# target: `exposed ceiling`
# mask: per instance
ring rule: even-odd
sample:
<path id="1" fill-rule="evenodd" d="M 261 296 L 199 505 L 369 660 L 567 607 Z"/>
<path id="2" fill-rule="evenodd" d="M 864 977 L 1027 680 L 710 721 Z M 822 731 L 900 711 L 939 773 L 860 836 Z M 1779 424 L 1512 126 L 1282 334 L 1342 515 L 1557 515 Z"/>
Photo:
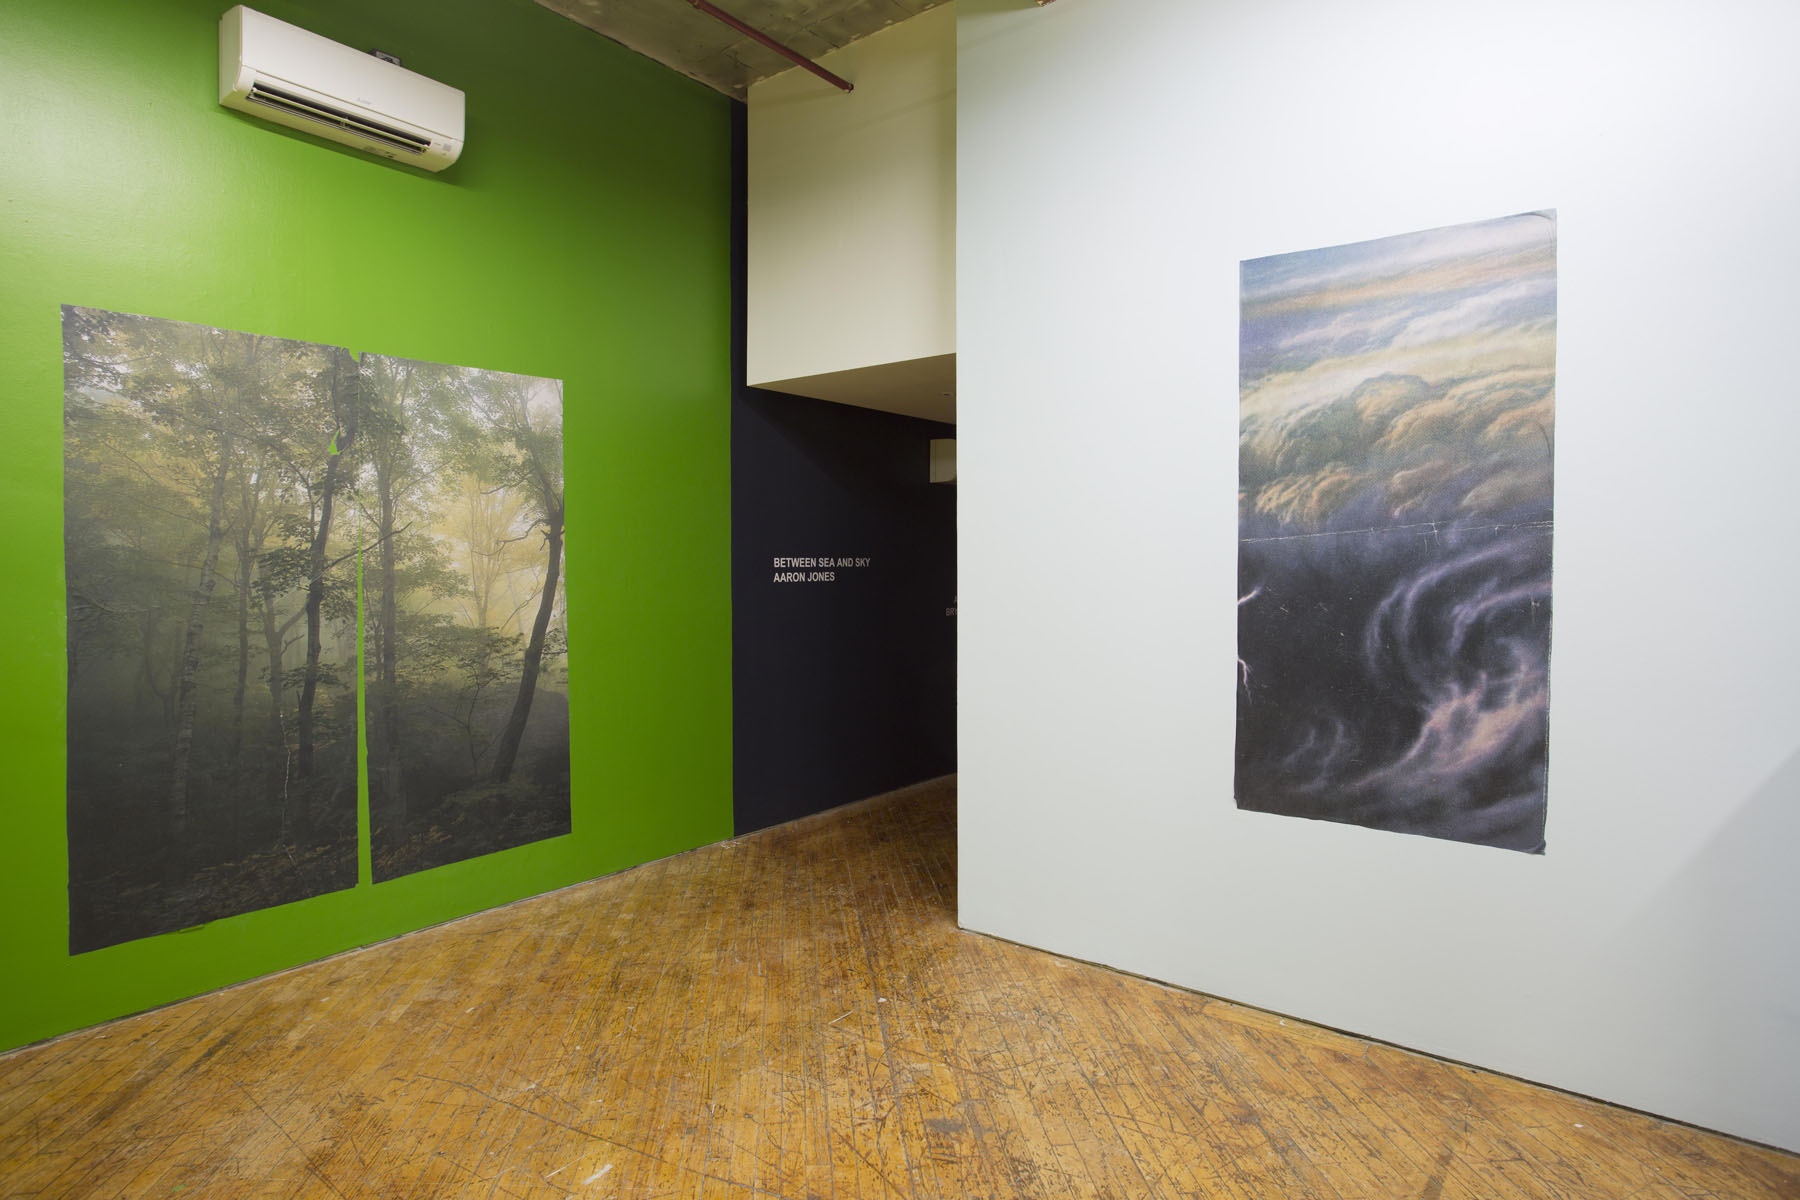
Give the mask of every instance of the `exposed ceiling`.
<path id="1" fill-rule="evenodd" d="M 539 4 L 740 101 L 752 84 L 799 67 L 794 62 L 684 0 L 536 0 Z M 947 2 L 943 0 L 710 0 L 711 4 L 774 41 L 815 62 L 824 55 Z M 759 384 L 776 391 L 950 423 L 955 423 L 955 354 Z"/>
<path id="2" fill-rule="evenodd" d="M 745 100 L 750 84 L 794 68 L 796 64 L 682 0 L 537 0 L 540 4 L 736 99 Z M 715 0 L 718 8 L 811 60 L 937 6 L 946 0 Z"/>

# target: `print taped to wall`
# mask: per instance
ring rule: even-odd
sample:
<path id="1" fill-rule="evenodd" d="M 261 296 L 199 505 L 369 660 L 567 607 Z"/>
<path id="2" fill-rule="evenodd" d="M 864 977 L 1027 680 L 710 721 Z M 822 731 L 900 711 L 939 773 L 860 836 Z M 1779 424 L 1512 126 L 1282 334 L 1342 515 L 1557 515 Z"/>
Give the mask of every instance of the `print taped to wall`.
<path id="1" fill-rule="evenodd" d="M 566 631 L 562 600 L 561 382 L 369 355 L 360 362 L 342 348 L 65 305 L 65 546 L 68 628 L 70 951 L 76 954 L 357 884 L 357 633 L 364 626 L 374 879 L 380 880 L 570 831 Z"/>
<path id="2" fill-rule="evenodd" d="M 77 953 L 355 885 L 357 845 L 355 533 L 349 519 L 358 411 L 355 361 L 339 348 L 65 305 L 65 546 L 67 594 L 68 780 L 71 952 Z"/>
<path id="3" fill-rule="evenodd" d="M 1546 211 L 1243 262 L 1241 268 L 1239 556 L 1236 796 L 1238 807 L 1533 852 L 1544 850 L 1550 640 L 1557 220 Z"/>
<path id="4" fill-rule="evenodd" d="M 561 381 L 365 354 L 362 364 L 370 407 L 361 498 L 368 535 L 364 563 L 373 879 L 381 880 L 570 832 L 567 639 L 561 580 L 564 530 Z"/>

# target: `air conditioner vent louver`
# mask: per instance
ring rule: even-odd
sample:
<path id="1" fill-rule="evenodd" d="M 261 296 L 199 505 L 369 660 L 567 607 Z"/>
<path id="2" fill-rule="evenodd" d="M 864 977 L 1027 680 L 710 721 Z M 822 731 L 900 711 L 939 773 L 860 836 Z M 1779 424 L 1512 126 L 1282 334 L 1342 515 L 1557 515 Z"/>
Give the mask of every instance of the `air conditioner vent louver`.
<path id="1" fill-rule="evenodd" d="M 416 154 L 422 154 L 430 148 L 430 138 L 425 138 L 311 101 L 298 95 L 275 88 L 259 82 L 252 87 L 247 98 L 252 102 L 266 105 L 321 124 L 327 125 Z"/>
<path id="2" fill-rule="evenodd" d="M 440 171 L 457 161 L 464 146 L 465 102 L 463 91 L 238 4 L 224 13 L 219 24 L 219 103 L 263 120 L 428 171 Z"/>

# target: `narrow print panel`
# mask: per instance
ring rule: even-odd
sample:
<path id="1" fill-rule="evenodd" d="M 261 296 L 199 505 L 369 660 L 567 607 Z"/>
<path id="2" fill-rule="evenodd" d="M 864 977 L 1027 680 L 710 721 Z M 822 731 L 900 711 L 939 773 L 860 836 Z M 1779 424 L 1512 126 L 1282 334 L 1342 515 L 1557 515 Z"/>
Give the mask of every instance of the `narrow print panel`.
<path id="1" fill-rule="evenodd" d="M 340 348 L 67 305 L 63 311 L 65 379 L 65 541 L 68 631 L 68 808 L 71 952 L 83 952 L 352 886 L 356 883 L 357 766 L 355 541 L 349 515 L 360 410 L 355 362 Z"/>
<path id="2" fill-rule="evenodd" d="M 567 634 L 561 578 L 564 534 L 561 381 L 365 354 L 361 367 L 371 407 L 359 495 L 363 506 L 366 682 L 373 875 L 379 881 L 570 832 Z"/>
<path id="3" fill-rule="evenodd" d="M 1241 808 L 1536 852 L 1544 850 L 1550 635 L 1556 309 L 1555 213 L 1536 212 L 1372 241 L 1245 261 L 1241 267 L 1239 558 L 1236 801 Z"/>

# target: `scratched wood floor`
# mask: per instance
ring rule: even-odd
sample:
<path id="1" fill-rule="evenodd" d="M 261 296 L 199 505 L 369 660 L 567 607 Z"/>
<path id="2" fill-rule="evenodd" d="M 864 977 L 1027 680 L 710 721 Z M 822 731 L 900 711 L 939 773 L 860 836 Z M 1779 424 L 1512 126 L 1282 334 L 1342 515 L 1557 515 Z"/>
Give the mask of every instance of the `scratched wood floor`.
<path id="1" fill-rule="evenodd" d="M 948 782 L 912 789 L 0 1057 L 0 1195 L 24 1197 L 823 1197 L 1229 1197 L 1237 1200 L 1496 1197 L 1679 1200 L 1800 1197 L 1800 1159 L 959 931 L 954 927 L 954 791 Z"/>

